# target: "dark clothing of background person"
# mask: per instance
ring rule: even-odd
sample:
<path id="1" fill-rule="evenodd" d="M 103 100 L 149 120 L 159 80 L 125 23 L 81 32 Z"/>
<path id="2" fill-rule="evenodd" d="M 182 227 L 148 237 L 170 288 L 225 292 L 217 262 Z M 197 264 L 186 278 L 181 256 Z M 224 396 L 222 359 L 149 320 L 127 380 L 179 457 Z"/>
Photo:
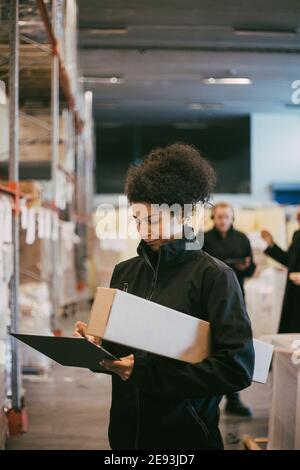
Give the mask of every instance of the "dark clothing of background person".
<path id="1" fill-rule="evenodd" d="M 233 265 L 229 265 L 235 272 L 243 293 L 244 293 L 244 278 L 253 276 L 256 266 L 253 261 L 252 249 L 249 240 L 245 234 L 231 227 L 224 238 L 219 231 L 215 227 L 208 231 L 204 235 L 204 241 L 203 250 L 212 256 L 226 263 L 226 260 L 250 257 L 251 261 L 249 267 L 244 270 L 236 270 Z"/>
<path id="2" fill-rule="evenodd" d="M 113 450 L 134 449 L 223 449 L 223 442 L 218 428 L 219 416 L 219 405 L 222 395 L 240 390 L 247 387 L 251 384 L 254 366 L 254 355 L 251 326 L 240 288 L 234 273 L 229 267 L 202 251 L 199 243 L 196 250 L 186 250 L 186 239 L 173 239 L 161 246 L 157 256 L 142 239 L 138 248 L 138 256 L 116 265 L 112 277 L 110 286 L 166 306 L 195 317 L 209 321 L 211 330 L 211 356 L 199 363 L 191 364 L 124 347 L 103 341 L 104 347 L 121 356 L 134 353 L 134 369 L 129 379 L 125 382 L 117 374 L 112 374 L 112 400 L 110 412 L 109 435 L 110 446 Z"/>
<path id="3" fill-rule="evenodd" d="M 300 286 L 295 285 L 291 280 L 287 279 L 286 287 L 279 329 L 279 333 L 300 333 Z M 275 244 L 271 247 L 268 247 L 264 252 L 280 263 L 284 265 L 288 268 L 288 272 L 300 272 L 300 230 L 298 230 L 294 233 L 291 245 L 287 251 L 282 250 L 279 246 Z"/>

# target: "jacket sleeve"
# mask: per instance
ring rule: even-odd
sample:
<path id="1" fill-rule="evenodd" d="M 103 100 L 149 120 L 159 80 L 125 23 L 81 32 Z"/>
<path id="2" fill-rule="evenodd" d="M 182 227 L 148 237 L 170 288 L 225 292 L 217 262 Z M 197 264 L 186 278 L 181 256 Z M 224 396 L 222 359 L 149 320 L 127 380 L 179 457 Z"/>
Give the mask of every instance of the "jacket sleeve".
<path id="1" fill-rule="evenodd" d="M 288 252 L 283 250 L 276 244 L 275 243 L 272 247 L 268 247 L 264 252 L 275 260 L 284 265 L 284 266 L 288 266 Z"/>
<path id="2" fill-rule="evenodd" d="M 232 270 L 228 268 L 218 273 L 209 292 L 207 305 L 211 331 L 211 355 L 200 363 L 192 364 L 143 353 L 142 356 L 136 355 L 134 369 L 128 381 L 135 384 L 146 393 L 157 395 L 174 396 L 188 398 L 201 398 L 225 394 L 238 391 L 250 385 L 252 378 L 254 366 L 254 354 L 251 327 L 240 288 L 237 280 Z"/>
<path id="3" fill-rule="evenodd" d="M 249 239 L 246 236 L 245 243 L 245 257 L 250 257 L 251 260 L 250 263 L 249 267 L 240 273 L 245 277 L 250 277 L 254 274 L 256 267 L 256 266 L 253 260 L 253 255 L 252 250 Z"/>

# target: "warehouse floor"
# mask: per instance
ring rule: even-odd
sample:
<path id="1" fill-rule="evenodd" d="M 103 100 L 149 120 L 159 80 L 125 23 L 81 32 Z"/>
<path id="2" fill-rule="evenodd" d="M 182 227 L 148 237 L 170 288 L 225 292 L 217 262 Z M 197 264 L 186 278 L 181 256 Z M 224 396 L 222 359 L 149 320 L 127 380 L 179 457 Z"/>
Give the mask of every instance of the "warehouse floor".
<path id="1" fill-rule="evenodd" d="M 23 384 L 26 391 L 26 401 L 29 418 L 29 432 L 23 435 L 9 438 L 8 449 L 68 449 L 72 450 L 103 449 L 109 449 L 107 433 L 110 399 L 110 377 L 102 374 L 94 374 L 88 370 L 68 368 L 55 364 L 51 370 L 48 376 L 29 376 L 25 379 Z M 265 437 L 267 433 L 267 417 L 270 404 L 270 385 L 254 384 L 242 393 L 244 401 L 253 408 L 255 418 L 246 420 L 231 416 L 222 413 L 220 425 L 226 449 L 243 449 L 242 438 L 246 434 L 256 437 Z M 87 313 L 79 313 L 72 317 L 61 321 L 64 334 L 69 335 L 72 330 L 72 326 L 77 319 L 85 320 Z"/>

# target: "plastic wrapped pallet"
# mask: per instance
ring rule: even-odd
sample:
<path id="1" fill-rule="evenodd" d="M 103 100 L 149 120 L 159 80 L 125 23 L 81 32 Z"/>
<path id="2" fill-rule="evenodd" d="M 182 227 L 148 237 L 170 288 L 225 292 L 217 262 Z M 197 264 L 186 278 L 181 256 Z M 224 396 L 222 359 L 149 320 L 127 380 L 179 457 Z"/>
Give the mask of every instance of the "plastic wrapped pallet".
<path id="1" fill-rule="evenodd" d="M 270 413 L 269 423 L 268 450 L 300 450 L 300 364 L 293 363 L 293 351 L 280 351 L 275 349 L 273 367 L 273 394 Z M 300 340 L 300 333 L 297 338 Z"/>
<path id="2" fill-rule="evenodd" d="M 8 196 L 0 194 L 0 275 L 0 411 L 0 448 L 3 446 L 6 439 L 7 429 L 7 425 L 5 416 L 2 411 L 5 405 L 6 407 L 7 386 L 9 375 L 9 364 L 8 359 L 10 359 L 7 347 L 7 327 L 10 323 L 9 294 L 9 283 L 12 273 L 13 264 L 12 261 L 12 246 L 11 242 L 12 234 L 12 199 Z"/>
<path id="3" fill-rule="evenodd" d="M 9 141 L 9 125 L 8 112 L 8 108 L 5 104 L 0 104 L 0 124 L 1 122 L 0 129 L 0 161 L 7 161 L 8 157 Z"/>
<path id="4" fill-rule="evenodd" d="M 59 301 L 60 307 L 77 301 L 78 292 L 76 287 L 77 283 L 76 276 L 74 244 L 78 242 L 78 238 L 75 233 L 75 225 L 71 222 L 60 222 L 60 243 L 59 247 L 60 255 L 60 265 L 57 267 L 60 287 L 59 296 Z"/>
<path id="5" fill-rule="evenodd" d="M 3 358 L 4 352 L 5 347 L 3 341 L 0 340 L 0 450 L 4 450 L 6 440 L 8 433 L 8 429 L 6 416 L 4 412 L 4 408 L 6 400 L 5 387 L 5 371 L 4 356 Z"/>
<path id="6" fill-rule="evenodd" d="M 47 283 L 37 282 L 33 282 L 20 285 L 19 301 L 20 315 L 20 324 L 19 328 L 22 333 L 31 334 L 51 335 L 50 323 L 51 307 L 49 296 L 49 289 Z M 38 369 L 42 372 L 47 372 L 50 366 L 51 362 L 48 358 L 22 343 L 19 344 L 21 363 L 23 368 L 33 367 Z"/>

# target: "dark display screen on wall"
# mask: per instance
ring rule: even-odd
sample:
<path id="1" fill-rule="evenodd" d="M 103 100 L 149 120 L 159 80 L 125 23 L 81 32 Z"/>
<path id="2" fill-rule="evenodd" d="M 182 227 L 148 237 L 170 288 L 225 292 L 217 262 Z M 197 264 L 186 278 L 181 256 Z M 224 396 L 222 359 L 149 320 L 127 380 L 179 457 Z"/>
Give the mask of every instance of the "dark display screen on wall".
<path id="1" fill-rule="evenodd" d="M 97 129 L 97 193 L 123 193 L 125 176 L 130 163 L 138 164 L 145 155 L 153 148 L 177 142 L 192 144 L 197 147 L 201 154 L 211 162 L 218 175 L 218 180 L 216 192 L 221 193 L 250 193 L 250 118 L 237 118 L 220 121 L 214 121 L 203 126 L 197 125 L 179 124 L 175 125 L 139 126 L 133 125 L 127 126 L 101 127 L 101 124 Z"/>

